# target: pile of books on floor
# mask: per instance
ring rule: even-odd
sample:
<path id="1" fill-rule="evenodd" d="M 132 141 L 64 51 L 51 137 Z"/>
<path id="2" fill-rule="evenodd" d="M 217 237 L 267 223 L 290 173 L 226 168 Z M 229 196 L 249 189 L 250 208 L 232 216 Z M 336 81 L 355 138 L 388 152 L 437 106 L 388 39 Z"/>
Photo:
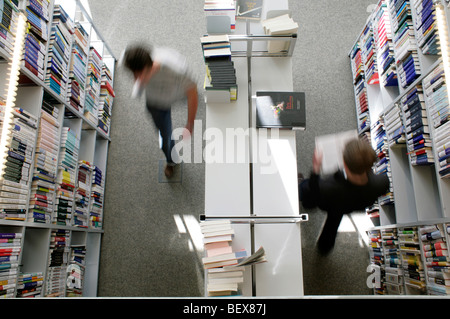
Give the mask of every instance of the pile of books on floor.
<path id="1" fill-rule="evenodd" d="M 212 296 L 239 295 L 241 290 L 239 284 L 244 283 L 244 276 L 245 266 L 266 261 L 264 249 L 262 247 L 252 255 L 248 257 L 245 249 L 234 251 L 232 246 L 232 242 L 234 235 L 234 231 L 230 220 L 218 220 L 216 221 L 205 221 L 200 224 L 204 244 L 205 256 L 202 260 L 206 273 L 207 281 L 206 285 L 207 295 Z"/>
<path id="2" fill-rule="evenodd" d="M 215 102 L 224 103 L 228 103 L 237 99 L 238 86 L 236 80 L 236 74 L 233 61 L 231 59 L 231 47 L 228 35 L 219 35 L 217 36 L 206 36 L 201 38 L 201 42 L 206 68 L 206 73 L 204 86 L 205 92 L 205 98 L 207 103 Z"/>

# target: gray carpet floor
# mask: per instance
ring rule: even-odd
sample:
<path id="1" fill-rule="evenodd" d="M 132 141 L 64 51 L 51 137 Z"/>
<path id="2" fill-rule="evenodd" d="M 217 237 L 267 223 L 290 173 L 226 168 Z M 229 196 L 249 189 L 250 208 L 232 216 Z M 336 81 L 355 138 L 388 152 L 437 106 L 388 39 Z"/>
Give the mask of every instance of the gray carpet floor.
<path id="1" fill-rule="evenodd" d="M 183 164 L 176 173 L 176 180 L 170 183 L 161 175 L 160 168 L 164 157 L 159 148 L 158 135 L 144 105 L 144 100 L 131 99 L 132 76 L 120 67 L 115 70 L 115 91 L 106 182 L 104 225 L 99 274 L 98 297 L 170 297 L 203 296 L 203 276 L 199 252 L 190 233 L 195 224 L 190 222 L 204 211 L 204 164 Z M 310 169 L 315 136 L 356 128 L 355 106 L 350 65 L 348 55 L 368 16 L 367 9 L 372 1 L 291 0 L 289 4 L 293 18 L 300 26 L 293 60 L 294 90 L 306 92 L 307 114 L 307 131 L 297 133 L 298 169 L 307 175 Z M 198 71 L 199 86 L 202 85 L 204 65 L 199 39 L 206 31 L 202 0 L 172 0 L 168 1 L 142 0 L 127 1 L 90 0 L 89 9 L 98 29 L 117 58 L 128 43 L 138 41 L 174 48 L 186 55 L 193 69 Z M 338 235 L 336 246 L 331 255 L 323 258 L 316 253 L 315 244 L 325 218 L 323 211 L 308 211 L 310 220 L 302 225 L 302 246 L 305 295 L 350 295 L 371 294 L 366 285 L 368 258 L 368 252 L 363 239 L 355 227 L 363 214 L 355 213 L 343 222 L 342 231 Z M 175 105 L 172 112 L 174 128 L 184 126 L 187 113 L 183 102 Z M 197 119 L 205 120 L 205 104 L 201 91 Z M 177 226 L 177 220 L 183 221 L 186 231 Z"/>

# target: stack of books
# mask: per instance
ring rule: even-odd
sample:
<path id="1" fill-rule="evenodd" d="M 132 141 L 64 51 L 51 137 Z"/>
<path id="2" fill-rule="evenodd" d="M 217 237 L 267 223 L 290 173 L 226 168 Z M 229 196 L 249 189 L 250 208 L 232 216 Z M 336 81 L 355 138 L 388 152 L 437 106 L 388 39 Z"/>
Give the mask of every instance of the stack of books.
<path id="1" fill-rule="evenodd" d="M 28 26 L 25 41 L 24 60 L 25 67 L 41 80 L 44 81 L 44 63 L 46 51 L 46 45 L 49 35 L 48 25 L 49 19 L 49 0 L 40 1 L 26 0 L 26 13 L 28 22 Z"/>
<path id="2" fill-rule="evenodd" d="M 63 127 L 61 137 L 61 141 L 59 158 L 57 178 L 56 207 L 52 219 L 52 223 L 62 225 L 71 225 L 75 187 L 76 183 L 76 173 L 78 160 L 79 138 L 74 132 L 74 131 L 67 127 Z"/>
<path id="3" fill-rule="evenodd" d="M 401 257 L 398 244 L 398 237 L 396 228 L 391 228 L 387 229 L 381 229 L 381 235 L 384 258 L 385 278 L 386 290 L 387 294 L 393 295 L 399 295 L 404 294 L 403 283 L 403 274 L 401 262 Z"/>
<path id="4" fill-rule="evenodd" d="M 450 263 L 447 244 L 444 229 L 441 228 L 441 225 L 430 225 L 428 226 L 423 226 L 419 227 L 420 238 L 422 242 L 423 252 L 424 253 L 427 276 L 427 286 L 428 294 L 433 295 L 450 295 Z"/>
<path id="5" fill-rule="evenodd" d="M 84 115 L 89 122 L 93 123 L 96 127 L 98 124 L 98 110 L 100 97 L 101 85 L 101 74 L 102 58 L 95 48 L 91 47 L 89 53 L 88 72 L 86 82 L 86 95 Z"/>
<path id="6" fill-rule="evenodd" d="M 13 298 L 16 286 L 19 264 L 19 259 L 21 251 L 22 237 L 22 233 L 8 233 L 4 232 L 0 234 L 0 298 Z"/>
<path id="7" fill-rule="evenodd" d="M 21 220 L 25 220 L 29 192 L 32 163 L 37 131 L 37 118 L 30 113 L 20 108 L 13 109 L 13 119 L 11 128 L 6 143 L 8 149 L 7 156 L 4 160 L 4 169 L 2 173 L 2 178 L 0 182 L 0 217 L 7 219 Z M 0 118 L 1 126 L 6 125 L 3 121 L 5 108 L 4 102 L 0 101 Z"/>
<path id="8" fill-rule="evenodd" d="M 111 121 L 112 110 L 112 106 L 115 95 L 113 88 L 113 83 L 112 74 L 104 62 L 102 66 L 101 79 L 101 84 L 100 99 L 98 111 L 98 126 L 101 130 L 107 134 L 109 134 L 109 130 Z"/>
<path id="9" fill-rule="evenodd" d="M 80 23 L 76 23 L 74 30 L 74 39 L 72 47 L 71 62 L 70 61 L 69 76 L 68 89 L 66 101 L 78 111 L 82 114 L 85 98 L 85 92 L 87 69 L 87 53 L 89 36 Z"/>
<path id="10" fill-rule="evenodd" d="M 206 36 L 201 38 L 202 49 L 206 66 L 206 73 L 204 86 L 205 90 L 205 98 L 207 103 L 216 102 L 225 103 L 237 100 L 238 88 L 236 80 L 236 72 L 234 67 L 234 63 L 231 59 L 231 48 L 228 35 L 221 35 L 219 36 Z"/>
<path id="11" fill-rule="evenodd" d="M 402 116 L 401 111 L 396 103 L 384 116 L 384 121 L 389 145 L 392 146 L 396 144 L 404 144 L 406 141 L 404 128 L 402 120 Z"/>
<path id="12" fill-rule="evenodd" d="M 70 258 L 69 265 L 67 269 L 67 284 L 66 297 L 82 297 L 83 289 L 83 285 L 85 269 L 85 260 L 86 250 L 85 246 L 81 245 L 82 246 L 71 246 Z"/>
<path id="13" fill-rule="evenodd" d="M 362 51 L 361 49 L 365 72 L 365 77 L 368 84 L 379 84 L 379 77 L 377 63 L 377 55 L 375 49 L 375 45 L 373 28 L 371 23 L 368 23 L 363 31 L 360 38 Z"/>
<path id="14" fill-rule="evenodd" d="M 71 19 L 60 5 L 54 5 L 53 19 L 48 52 L 47 70 L 44 83 L 54 92 L 65 100 L 67 93 L 67 89 L 69 78 L 69 64 L 71 52 L 70 48 L 73 41 L 73 33 L 74 25 Z"/>
<path id="15" fill-rule="evenodd" d="M 377 272 L 378 278 L 375 278 L 374 284 L 379 284 L 374 286 L 374 290 L 375 294 L 382 295 L 386 293 L 386 288 L 385 284 L 384 271 L 382 271 L 384 267 L 384 262 L 383 245 L 381 237 L 381 233 L 380 230 L 370 230 L 366 233 L 368 233 L 368 242 L 370 261 L 373 267 L 377 268 L 379 271 Z"/>
<path id="16" fill-rule="evenodd" d="M 70 250 L 68 246 L 69 243 L 70 231 L 61 229 L 53 229 L 51 232 L 48 266 L 45 283 L 45 297 L 64 297 L 66 284 L 68 260 Z"/>
<path id="17" fill-rule="evenodd" d="M 206 268 L 207 284 L 207 296 L 235 295 L 239 294 L 239 284 L 243 282 L 243 271 L 242 267 L 226 267 L 229 266 L 236 266 L 241 259 L 247 256 L 245 249 L 233 253 L 232 243 L 234 231 L 229 220 L 221 221 L 205 221 L 200 224 L 201 230 L 204 237 L 204 246 L 205 256 L 202 260 L 205 270 Z"/>
<path id="18" fill-rule="evenodd" d="M 432 142 L 430 137 L 426 111 L 424 100 L 423 91 L 421 85 L 417 85 L 404 96 L 401 101 L 404 114 L 406 128 L 408 152 L 410 157 L 411 165 L 428 165 L 434 163 L 434 158 L 432 150 Z"/>
<path id="19" fill-rule="evenodd" d="M 398 229 L 399 246 L 402 259 L 403 276 L 406 289 L 415 291 L 413 293 L 409 292 L 408 294 L 424 294 L 426 285 L 424 267 L 420 247 L 419 236 L 417 227 L 403 227 Z"/>
<path id="20" fill-rule="evenodd" d="M 374 31 L 375 40 L 378 58 L 379 72 L 382 86 L 398 86 L 397 75 L 393 47 L 391 25 L 386 1 L 380 1 L 375 18 Z"/>
<path id="21" fill-rule="evenodd" d="M 390 0 L 390 12 L 392 24 L 392 30 L 394 31 L 395 59 L 396 60 L 399 83 L 403 89 L 404 88 L 411 84 L 421 73 L 418 54 L 418 48 L 414 33 L 414 28 L 412 20 L 412 15 L 409 0 L 402 0 L 398 1 L 394 0 Z"/>
<path id="22" fill-rule="evenodd" d="M 91 196 L 89 212 L 90 216 L 90 228 L 102 228 L 103 203 L 104 197 L 104 176 L 101 169 L 97 166 L 94 165 L 93 168 L 92 173 Z"/>
<path id="23" fill-rule="evenodd" d="M 447 121 L 450 119 L 450 109 L 443 65 L 441 63 L 437 68 L 423 79 L 423 89 L 427 99 L 427 105 L 429 117 L 429 123 L 434 129 L 434 134 L 435 160 L 439 173 L 441 177 L 450 177 L 450 167 L 448 158 L 450 157 L 450 126 Z"/>
<path id="24" fill-rule="evenodd" d="M 270 36 L 283 35 L 290 35 L 297 34 L 298 30 L 298 23 L 294 22 L 292 18 L 287 14 L 276 17 L 264 20 L 261 22 L 265 34 Z M 290 41 L 271 40 L 273 41 L 268 41 L 267 46 L 268 53 L 278 53 L 287 50 L 290 45 Z"/>
<path id="25" fill-rule="evenodd" d="M 34 273 L 21 273 L 18 277 L 16 298 L 34 298 L 41 297 L 42 290 L 43 286 L 43 272 L 36 272 Z"/>
<path id="26" fill-rule="evenodd" d="M 236 0 L 205 0 L 204 5 L 204 12 L 206 17 L 215 17 L 213 16 L 222 17 L 228 17 L 230 22 L 229 32 L 233 32 L 236 27 Z"/>
<path id="27" fill-rule="evenodd" d="M 351 60 L 351 66 L 353 78 L 353 82 L 355 86 L 362 80 L 363 84 L 365 78 L 364 74 L 364 70 L 362 61 L 361 50 L 359 43 L 359 41 L 357 41 L 357 42 L 353 48 L 350 56 Z"/>
<path id="28" fill-rule="evenodd" d="M 76 187 L 75 196 L 73 218 L 73 225 L 80 227 L 88 227 L 89 213 L 89 206 L 91 183 L 90 184 L 92 171 L 90 163 L 81 159 L 78 163 L 78 170 L 77 183 Z"/>
<path id="29" fill-rule="evenodd" d="M 18 0 L 13 1 L 5 0 L 0 0 L 1 5 L 0 15 L 2 23 L 0 25 L 1 32 L 0 33 L 0 46 L 5 52 L 11 56 L 13 51 L 15 35 L 15 27 L 17 23 L 18 19 Z"/>
<path id="30" fill-rule="evenodd" d="M 375 150 L 379 161 L 375 165 L 375 174 L 386 175 L 389 180 L 389 191 L 385 194 L 379 197 L 378 201 L 380 205 L 393 204 L 394 200 L 392 179 L 392 175 L 390 165 L 389 152 L 386 132 L 384 126 L 384 121 L 382 117 L 372 126 L 371 130 L 376 145 Z"/>
<path id="31" fill-rule="evenodd" d="M 437 27 L 435 15 L 435 7 L 432 0 L 413 0 L 413 3 L 416 13 L 415 23 L 417 43 L 423 54 L 430 54 L 434 55 L 439 53 L 438 43 L 439 37 L 436 31 Z"/>
<path id="32" fill-rule="evenodd" d="M 44 101 L 41 112 L 41 117 L 35 156 L 33 176 L 28 213 L 28 221 L 35 222 L 50 223 L 50 219 L 54 208 L 54 202 L 56 177 L 58 165 L 58 160 L 60 137 L 60 125 L 58 121 L 59 109 L 55 106 Z"/>

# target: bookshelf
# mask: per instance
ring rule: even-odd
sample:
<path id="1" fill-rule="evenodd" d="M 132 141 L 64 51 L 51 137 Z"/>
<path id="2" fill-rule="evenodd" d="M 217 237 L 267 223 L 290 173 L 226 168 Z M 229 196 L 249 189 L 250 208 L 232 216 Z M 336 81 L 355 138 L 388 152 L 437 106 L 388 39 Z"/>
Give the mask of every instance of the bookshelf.
<path id="1" fill-rule="evenodd" d="M 447 151 L 449 147 L 449 103 L 446 83 L 449 73 L 448 39 L 450 12 L 447 1 L 435 0 L 415 0 L 407 1 L 381 0 L 371 13 L 349 53 L 355 96 L 358 128 L 360 136 L 368 139 L 376 151 L 380 160 L 375 166 L 376 173 L 388 175 L 391 182 L 391 198 L 380 197 L 377 204 L 379 215 L 373 220 L 377 230 L 395 229 L 397 233 L 401 258 L 404 268 L 402 289 L 385 289 L 383 293 L 418 294 L 447 294 L 445 288 L 429 289 L 428 271 L 426 255 L 423 248 L 424 242 L 420 240 L 422 228 L 430 224 L 437 225 L 443 235 L 447 235 L 445 224 L 450 216 L 450 176 L 448 172 Z M 415 278 L 405 276 L 405 268 L 414 259 L 422 263 L 415 273 Z M 402 246 L 407 239 L 417 246 L 409 252 Z"/>
<path id="2" fill-rule="evenodd" d="M 17 238 L 0 243 L 0 249 L 5 250 L 5 256 L 0 257 L 0 278 L 7 280 L 7 289 L 0 289 L 0 297 L 15 298 L 30 296 L 37 297 L 96 297 L 97 289 L 103 217 L 103 200 L 110 132 L 111 114 L 114 96 L 113 82 L 116 59 L 95 26 L 86 8 L 87 2 L 78 0 L 46 0 L 40 1 L 18 0 L 3 0 L 3 24 L 5 37 L 0 37 L 0 73 L 3 79 L 0 83 L 2 114 L 2 151 L 8 154 L 0 180 L 0 233 Z M 8 103 L 9 93 L 16 92 L 16 98 L 12 105 Z M 17 74 L 10 71 L 17 64 Z M 22 160 L 11 155 L 22 154 Z M 17 31 L 22 23 L 25 30 Z M 8 116 L 9 112 L 13 115 L 12 123 Z M 10 247 L 14 247 L 15 251 L 7 252 Z"/>

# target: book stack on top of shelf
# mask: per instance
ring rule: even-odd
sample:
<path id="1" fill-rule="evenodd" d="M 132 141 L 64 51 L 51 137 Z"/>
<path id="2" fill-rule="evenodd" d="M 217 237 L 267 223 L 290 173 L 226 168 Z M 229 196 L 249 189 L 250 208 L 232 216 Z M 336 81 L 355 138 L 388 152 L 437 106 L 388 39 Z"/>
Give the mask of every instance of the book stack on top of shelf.
<path id="1" fill-rule="evenodd" d="M 204 248 L 206 256 L 202 258 L 203 265 L 207 273 L 207 296 L 213 296 L 234 295 L 239 294 L 239 284 L 243 282 L 243 267 L 230 267 L 236 266 L 241 259 L 247 256 L 246 250 L 234 252 L 231 245 L 234 235 L 234 231 L 229 220 L 221 221 L 205 221 L 200 224 L 201 230 L 203 237 Z"/>
<path id="2" fill-rule="evenodd" d="M 4 233 L 0 233 L 0 298 L 10 298 L 14 297 L 18 273 L 19 265 L 19 260 L 21 249 L 22 233 L 6 233 L 2 232 Z"/>
<path id="3" fill-rule="evenodd" d="M 91 189 L 91 171 L 92 171 L 90 163 L 81 159 L 78 163 L 78 169 L 77 184 L 75 193 L 75 197 L 73 217 L 73 225 L 80 227 L 88 227 L 89 213 L 90 187 Z"/>
<path id="4" fill-rule="evenodd" d="M 88 61 L 87 53 L 89 36 L 80 23 L 76 23 L 74 29 L 74 34 L 72 48 L 72 52 L 70 62 L 68 88 L 66 101 L 78 111 L 82 113 L 85 99 L 85 90 L 87 69 L 87 59 Z"/>
<path id="5" fill-rule="evenodd" d="M 57 181 L 56 204 L 54 215 L 52 218 L 52 223 L 60 225 L 71 225 L 75 187 L 76 183 L 76 174 L 78 159 L 78 153 L 80 140 L 78 136 L 74 132 L 74 131 L 67 127 L 63 127 L 62 129 L 60 150 L 58 168 Z"/>
<path id="6" fill-rule="evenodd" d="M 18 277 L 16 298 L 33 298 L 40 297 L 42 292 L 43 284 L 43 272 L 36 272 L 34 273 L 21 273 Z"/>
<path id="7" fill-rule="evenodd" d="M 45 288 L 45 293 L 46 297 L 64 297 L 66 281 L 66 273 L 68 264 L 69 252 L 70 250 L 68 246 L 70 237 L 70 230 L 54 229 L 51 232 L 50 245 L 48 263 L 48 268 L 46 273 Z"/>
<path id="8" fill-rule="evenodd" d="M 204 12 L 206 17 L 228 17 L 230 22 L 230 26 L 229 31 L 232 32 L 236 29 L 236 0 L 205 0 L 204 5 Z"/>
<path id="9" fill-rule="evenodd" d="M 44 81 L 44 65 L 46 50 L 46 44 L 48 40 L 49 32 L 48 28 L 49 16 L 49 6 L 50 4 L 48 0 L 40 1 L 27 0 L 26 13 L 28 22 L 28 26 L 25 40 L 24 59 L 25 67 L 41 80 Z"/>
<path id="10" fill-rule="evenodd" d="M 47 70 L 45 80 L 46 85 L 65 100 L 67 92 L 67 86 L 69 78 L 69 64 L 71 51 L 71 47 L 73 40 L 73 31 L 74 25 L 71 19 L 60 5 L 55 5 L 54 8 L 53 17 L 48 54 Z"/>
<path id="11" fill-rule="evenodd" d="M 0 216 L 6 219 L 23 220 L 26 218 L 26 213 L 30 183 L 30 177 L 37 130 L 37 118 L 30 113 L 19 108 L 14 108 L 13 113 L 13 120 L 10 134 L 6 141 L 8 149 L 7 156 L 5 162 L 5 167 L 2 173 L 0 184 L 0 190 L 1 194 L 0 201 Z M 1 123 L 3 127 L 4 110 L 5 105 L 0 102 L 1 118 Z"/>
<path id="12" fill-rule="evenodd" d="M 104 188 L 104 176 L 102 171 L 99 167 L 94 165 L 92 169 L 92 174 L 91 195 L 90 206 L 89 211 L 90 217 L 90 228 L 102 228 L 102 214 L 103 210 Z"/>
<path id="13" fill-rule="evenodd" d="M 397 73 L 395 65 L 395 61 L 393 48 L 391 26 L 387 5 L 385 1 L 380 1 L 375 18 L 374 31 L 376 49 L 378 56 L 378 70 L 382 86 L 398 86 L 397 77 Z"/>
<path id="14" fill-rule="evenodd" d="M 284 14 L 277 17 L 272 18 L 261 21 L 262 26 L 265 34 L 270 36 L 283 35 L 290 35 L 297 34 L 299 26 L 288 14 Z M 272 40 L 267 42 L 267 47 L 268 53 L 276 53 L 287 50 L 290 45 L 290 41 L 282 41 Z"/>
<path id="15" fill-rule="evenodd" d="M 386 132 L 384 126 L 384 120 L 381 116 L 378 121 L 372 126 L 371 131 L 374 136 L 375 146 L 376 144 L 375 151 L 379 160 L 375 165 L 375 174 L 384 174 L 388 176 L 389 182 L 389 191 L 385 194 L 379 197 L 378 201 L 380 205 L 392 204 L 394 201 L 392 177 L 389 158 L 389 152 Z"/>
<path id="16" fill-rule="evenodd" d="M 429 133 L 429 127 L 428 127 L 426 110 L 423 93 L 422 85 L 418 85 L 412 89 L 400 100 L 402 101 L 407 137 L 407 144 L 411 165 L 428 165 L 434 163 L 434 158 L 432 150 L 432 142 Z"/>
<path id="17" fill-rule="evenodd" d="M 367 23 L 360 38 L 361 44 L 361 50 L 362 58 L 364 65 L 364 70 L 365 78 L 368 84 L 379 84 L 379 78 L 377 62 L 377 55 L 375 51 L 374 30 L 373 32 L 372 23 Z"/>
<path id="18" fill-rule="evenodd" d="M 384 261 L 383 246 L 381 236 L 381 232 L 378 230 L 367 230 L 368 238 L 369 242 L 368 242 L 370 261 L 371 264 L 378 269 L 379 278 L 375 279 L 376 283 L 378 281 L 379 285 L 374 285 L 374 290 L 375 294 L 383 295 L 385 292 L 384 265 Z"/>
<path id="19" fill-rule="evenodd" d="M 444 229 L 441 229 L 442 225 L 431 225 L 419 227 L 420 238 L 422 242 L 423 251 L 425 259 L 427 278 L 427 286 L 428 294 L 433 295 L 446 295 L 450 294 L 450 267 L 447 243 L 445 237 Z"/>
<path id="20" fill-rule="evenodd" d="M 98 125 L 98 110 L 100 97 L 101 85 L 101 72 L 102 58 L 99 54 L 95 48 L 91 47 L 89 53 L 88 72 L 86 82 L 86 95 L 84 115 L 88 121 L 92 123 L 96 126 Z"/>
<path id="21" fill-rule="evenodd" d="M 53 211 L 56 177 L 58 165 L 58 160 L 60 136 L 58 117 L 59 109 L 56 107 L 44 101 L 42 106 L 40 124 L 37 140 L 33 175 L 28 212 L 28 221 L 35 222 L 49 223 L 51 215 Z"/>
<path id="22" fill-rule="evenodd" d="M 1 19 L 0 30 L 1 28 L 0 37 L 0 48 L 4 49 L 7 54 L 12 55 L 14 39 L 15 37 L 15 26 L 17 22 L 18 1 L 0 0 L 1 6 L 0 11 Z"/>
<path id="23" fill-rule="evenodd" d="M 111 72 L 104 62 L 102 66 L 101 79 L 101 84 L 100 99 L 98 111 L 98 126 L 101 130 L 107 134 L 109 134 L 109 130 L 111 121 L 112 110 L 112 106 L 115 95 L 113 88 L 113 82 Z"/>
<path id="24" fill-rule="evenodd" d="M 385 259 L 385 274 L 386 290 L 387 294 L 394 295 L 399 295 L 404 293 L 403 286 L 403 273 L 401 263 L 401 258 L 399 250 L 398 241 L 397 228 L 390 228 L 388 229 L 382 229 L 381 231 L 382 245 L 384 253 Z"/>
<path id="25" fill-rule="evenodd" d="M 206 66 L 206 73 L 204 86 L 206 102 L 217 102 L 228 103 L 228 102 L 237 100 L 237 89 L 236 74 L 233 61 L 231 59 L 231 49 L 228 35 L 221 35 L 217 36 L 206 36 L 201 38 L 202 49 Z"/>
<path id="26" fill-rule="evenodd" d="M 394 0 L 390 0 L 390 12 L 392 24 L 392 29 L 394 33 L 395 56 L 399 81 L 402 88 L 404 88 L 411 84 L 421 73 L 419 61 L 417 44 L 415 39 L 410 4 L 409 0 L 402 0 L 398 1 Z"/>
<path id="27" fill-rule="evenodd" d="M 86 246 L 71 246 L 70 258 L 69 265 L 67 268 L 67 284 L 66 297 L 82 297 L 84 276 L 85 270 L 85 264 Z"/>
<path id="28" fill-rule="evenodd" d="M 402 120 L 401 111 L 396 103 L 384 116 L 384 121 L 386 129 L 387 139 L 389 146 L 393 147 L 391 146 L 398 144 L 405 144 L 406 141 L 405 136 L 405 132 Z"/>
<path id="29" fill-rule="evenodd" d="M 398 234 L 400 249 L 402 260 L 402 264 L 405 286 L 407 290 L 407 294 L 424 294 L 426 286 L 424 268 L 421 255 L 418 231 L 417 227 L 402 227 L 398 229 Z"/>
<path id="30" fill-rule="evenodd" d="M 415 24 L 416 32 L 416 37 L 418 46 L 422 51 L 423 54 L 438 54 L 438 35 L 436 31 L 437 28 L 435 16 L 435 7 L 432 0 L 414 0 L 413 4 L 416 14 Z"/>

